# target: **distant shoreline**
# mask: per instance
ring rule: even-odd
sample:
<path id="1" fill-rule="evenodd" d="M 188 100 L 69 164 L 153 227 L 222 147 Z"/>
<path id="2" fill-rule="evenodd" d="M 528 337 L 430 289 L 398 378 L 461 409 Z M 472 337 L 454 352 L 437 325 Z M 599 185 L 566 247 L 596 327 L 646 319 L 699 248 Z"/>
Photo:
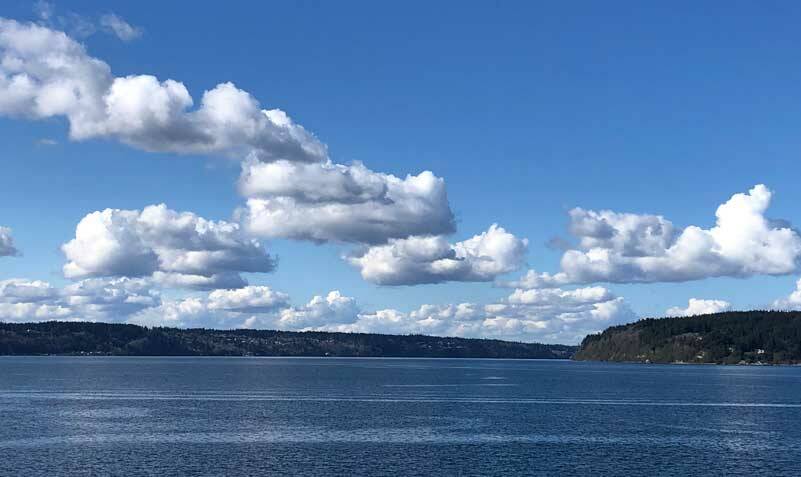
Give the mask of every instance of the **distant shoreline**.
<path id="1" fill-rule="evenodd" d="M 558 359 L 570 359 L 576 351 L 576 346 L 512 342 L 499 340 L 411 335 L 393 335 L 307 331 L 303 332 L 240 329 L 232 330 L 163 328 L 150 328 L 127 324 L 52 321 L 39 323 L 0 323 L 0 355 L 9 356 L 121 356 L 184 357 L 203 356 L 254 357 L 321 357 L 432 358 Z"/>
<path id="2" fill-rule="evenodd" d="M 755 363 L 734 363 L 712 362 L 682 362 L 678 361 L 670 362 L 651 362 L 649 363 L 641 361 L 622 361 L 579 359 L 570 358 L 570 361 L 575 362 L 603 363 L 614 364 L 626 364 L 648 366 L 718 366 L 741 367 L 790 367 L 801 366 L 801 363 L 763 363 L 759 364 Z"/>
<path id="3" fill-rule="evenodd" d="M 476 360 L 480 359 L 500 361 L 557 361 L 573 363 L 580 362 L 570 358 L 478 358 L 458 356 L 343 356 L 321 356 L 313 355 L 301 356 L 279 355 L 216 355 L 194 354 L 179 355 L 173 354 L 151 355 L 119 354 L 0 354 L 0 359 L 9 358 L 151 358 L 155 359 L 162 358 L 183 358 L 248 359 L 256 358 L 263 359 L 329 359 L 333 360 L 342 359 L 389 359 L 406 360 L 417 359 L 422 360 L 429 359 Z M 626 363 L 630 364 L 645 364 L 643 363 Z"/>

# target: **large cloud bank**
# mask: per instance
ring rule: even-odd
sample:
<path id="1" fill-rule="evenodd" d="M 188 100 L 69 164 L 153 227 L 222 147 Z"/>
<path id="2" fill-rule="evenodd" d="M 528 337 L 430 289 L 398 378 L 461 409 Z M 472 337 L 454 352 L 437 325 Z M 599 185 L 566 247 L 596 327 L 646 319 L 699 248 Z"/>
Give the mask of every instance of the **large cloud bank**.
<path id="1" fill-rule="evenodd" d="M 127 322 L 150 326 L 225 328 L 264 328 L 290 330 L 317 330 L 382 333 L 419 333 L 442 336 L 491 337 L 515 340 L 576 343 L 588 333 L 599 331 L 610 325 L 632 320 L 634 315 L 622 299 L 603 287 L 592 287 L 572 289 L 518 290 L 499 302 L 484 305 L 472 303 L 444 305 L 424 305 L 410 312 L 387 309 L 365 312 L 353 298 L 336 291 L 314 297 L 305 304 L 293 306 L 288 295 L 265 286 L 247 286 L 236 289 L 219 289 L 182 298 L 165 299 L 161 296 L 158 284 L 148 278 L 88 278 L 59 289 L 46 282 L 18 279 L 0 281 L 0 320 L 20 322 L 58 320 Z"/>
<path id="2" fill-rule="evenodd" d="M 76 320 L 95 321 L 102 320 L 117 321 L 130 315 L 161 304 L 160 293 L 145 279 L 118 278 L 114 279 L 99 279 L 93 278 L 80 281 L 59 289 L 44 281 L 20 279 L 0 280 L 0 321 L 19 321 Z"/>
<path id="3" fill-rule="evenodd" d="M 236 306 L 221 308 L 214 305 L 213 295 L 168 301 L 157 307 L 146 309 L 127 318 L 128 322 L 153 326 L 266 328 L 289 330 L 317 330 L 349 332 L 408 334 L 415 333 L 441 336 L 484 337 L 530 341 L 577 343 L 588 333 L 599 331 L 610 325 L 622 323 L 636 318 L 623 300 L 600 286 L 585 289 L 555 290 L 536 296 L 519 290 L 500 302 L 484 305 L 469 303 L 442 305 L 424 305 L 410 312 L 387 309 L 372 311 L 362 310 L 354 299 L 333 291 L 324 296 L 315 296 L 305 305 L 291 306 L 280 300 L 270 300 L 275 308 L 256 309 Z M 260 288 L 255 294 L 270 296 L 277 293 Z"/>
<path id="4" fill-rule="evenodd" d="M 326 146 L 280 109 L 264 109 L 252 95 L 229 82 L 220 84 L 204 92 L 197 105 L 183 83 L 172 79 L 162 80 L 150 75 L 113 76 L 108 63 L 88 55 L 83 46 L 62 32 L 39 25 L 0 19 L 0 115 L 29 118 L 66 117 L 72 139 L 111 138 L 144 150 L 192 154 L 225 155 L 244 160 L 241 190 L 248 202 L 239 214 L 252 233 L 262 236 L 322 241 L 381 243 L 390 238 L 451 233 L 455 228 L 443 180 L 426 171 L 403 178 L 371 171 L 359 163 L 348 165 L 333 164 L 328 157 Z M 126 30 L 119 22 L 108 21 L 109 26 L 120 31 Z"/>
<path id="5" fill-rule="evenodd" d="M 390 309 L 359 313 L 352 322 L 326 325 L 318 328 L 335 331 L 387 333 L 414 333 L 443 336 L 480 337 L 528 341 L 578 343 L 586 334 L 602 330 L 608 326 L 634 320 L 634 315 L 622 299 L 603 289 L 595 290 L 577 289 L 573 290 L 558 290 L 551 294 L 530 300 L 520 300 L 515 297 L 516 292 L 501 302 L 484 305 L 469 303 L 442 305 L 425 305 L 408 313 Z"/>
<path id="6" fill-rule="evenodd" d="M 801 236 L 784 222 L 769 220 L 765 214 L 773 194 L 765 185 L 757 185 L 748 192 L 736 194 L 717 208 L 715 226 L 707 229 L 692 225 L 680 230 L 662 216 L 629 214 L 606 211 L 595 212 L 578 208 L 570 212 L 571 232 L 578 240 L 578 247 L 565 252 L 561 260 L 561 271 L 555 274 L 530 272 L 522 279 L 511 285 L 522 284 L 532 287 L 543 287 L 600 282 L 621 283 L 650 282 L 677 282 L 724 276 L 745 277 L 756 275 L 781 275 L 790 274 L 798 270 L 801 257 Z"/>

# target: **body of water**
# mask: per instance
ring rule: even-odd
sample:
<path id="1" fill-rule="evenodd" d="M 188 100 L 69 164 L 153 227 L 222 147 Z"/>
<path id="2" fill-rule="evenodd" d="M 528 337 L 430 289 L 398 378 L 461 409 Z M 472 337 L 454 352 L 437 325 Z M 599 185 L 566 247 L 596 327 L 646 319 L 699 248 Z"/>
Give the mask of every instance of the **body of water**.
<path id="1" fill-rule="evenodd" d="M 799 475 L 801 471 L 801 367 L 670 366 L 550 361 L 428 359 L 4 357 L 0 359 L 0 475 L 636 475 Z"/>

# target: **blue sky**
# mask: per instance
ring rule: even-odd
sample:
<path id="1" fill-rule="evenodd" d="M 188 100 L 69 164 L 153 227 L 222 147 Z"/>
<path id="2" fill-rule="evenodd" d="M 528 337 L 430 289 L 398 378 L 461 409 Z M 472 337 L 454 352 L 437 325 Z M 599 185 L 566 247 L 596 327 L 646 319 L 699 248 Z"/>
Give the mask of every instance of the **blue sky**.
<path id="1" fill-rule="evenodd" d="M 556 236 L 571 242 L 568 211 L 574 208 L 661 215 L 680 228 L 693 224 L 706 229 L 715 225 L 715 209 L 734 195 L 764 183 L 773 193 L 766 216 L 798 224 L 801 190 L 797 186 L 801 120 L 800 6 L 792 3 L 692 2 L 652 5 L 636 2 L 551 4 L 526 2 L 407 2 L 391 5 L 368 2 L 275 2 L 185 5 L 174 2 L 59 2 L 51 5 L 54 17 L 46 21 L 26 2 L 10 1 L 0 11 L 2 17 L 65 31 L 92 56 L 108 63 L 115 77 L 146 74 L 182 82 L 198 106 L 202 92 L 228 80 L 257 99 L 265 109 L 280 108 L 327 146 L 329 159 L 342 165 L 361 160 L 369 169 L 402 177 L 428 170 L 444 180 L 457 227 L 450 242 L 468 239 L 496 223 L 529 243 L 520 268 L 483 281 L 389 286 L 371 283 L 341 257 L 359 246 L 334 240 L 324 244 L 275 237 L 259 238 L 280 261 L 274 273 L 245 273 L 248 282 L 288 294 L 297 307 L 313 296 L 336 290 L 358 302 L 360 311 L 392 308 L 406 313 L 425 304 L 503 301 L 510 291 L 494 282 L 519 278 L 529 267 L 539 272 L 559 272 L 562 251 L 545 245 Z M 75 237 L 75 226 L 88 213 L 108 208 L 135 210 L 159 203 L 209 219 L 233 221 L 233 211 L 245 202 L 237 189 L 241 160 L 222 154 L 148 152 L 109 135 L 71 141 L 68 120 L 62 115 L 33 118 L 7 114 L 0 118 L 2 170 L 0 177 L 0 226 L 10 227 L 21 256 L 0 259 L 0 278 L 40 279 L 60 288 L 76 281 L 62 276 L 65 257 L 59 246 Z M 610 283 L 594 279 L 567 286 L 602 286 L 625 300 L 635 316 L 662 315 L 670 307 L 685 306 L 690 298 L 725 300 L 734 308 L 765 307 L 793 291 L 799 272 L 728 274 L 672 283 Z M 89 35 L 70 31 L 78 17 L 92 23 L 112 12 L 142 32 L 127 42 L 101 30 Z M 198 291 L 161 289 L 162 297 L 181 299 Z"/>

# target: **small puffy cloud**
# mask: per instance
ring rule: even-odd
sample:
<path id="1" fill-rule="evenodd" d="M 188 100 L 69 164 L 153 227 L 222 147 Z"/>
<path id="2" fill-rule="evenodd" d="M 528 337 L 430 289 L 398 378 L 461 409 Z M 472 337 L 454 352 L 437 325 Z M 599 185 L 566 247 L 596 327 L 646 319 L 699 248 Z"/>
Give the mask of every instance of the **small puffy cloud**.
<path id="1" fill-rule="evenodd" d="M 88 55 L 84 47 L 64 33 L 45 26 L 0 18 L 0 115 L 32 118 L 67 117 L 71 139 L 110 138 L 150 151 L 201 154 L 250 155 L 264 161 L 281 159 L 304 162 L 319 162 L 327 159 L 326 147 L 279 109 L 262 109 L 257 100 L 231 83 L 222 83 L 204 93 L 197 109 L 191 109 L 195 103 L 183 83 L 169 79 L 163 81 L 149 75 L 113 76 L 110 67 L 104 62 Z M 113 22 L 108 17 L 106 23 L 129 36 L 119 21 Z"/>
<path id="2" fill-rule="evenodd" d="M 300 307 L 293 307 L 282 310 L 277 326 L 283 329 L 305 329 L 336 324 L 352 322 L 357 316 L 360 311 L 353 298 L 344 296 L 338 291 L 331 291 L 325 296 L 315 296 L 306 304 Z"/>
<path id="3" fill-rule="evenodd" d="M 375 172 L 358 163 L 346 166 L 329 162 L 304 164 L 281 161 L 266 163 L 251 160 L 244 163 L 239 187 L 242 194 L 248 197 L 247 206 L 239 211 L 240 219 L 251 233 L 264 237 L 279 237 L 323 242 L 330 241 L 382 244 L 391 238 L 403 238 L 413 235 L 431 235 L 452 233 L 455 229 L 454 218 L 448 202 L 444 180 L 427 171 L 401 179 L 393 175 Z"/>
<path id="4" fill-rule="evenodd" d="M 772 308 L 782 310 L 801 310 L 801 279 L 799 279 L 796 284 L 796 288 L 791 294 L 786 297 L 777 300 L 772 303 Z"/>
<path id="5" fill-rule="evenodd" d="M 731 305 L 728 301 L 720 300 L 704 299 L 690 298 L 686 308 L 676 307 L 672 307 L 666 310 L 666 316 L 675 317 L 693 316 L 717 313 L 727 311 L 731 309 Z"/>
<path id="6" fill-rule="evenodd" d="M 218 324 L 223 322 L 223 314 L 209 311 L 206 302 L 201 298 L 193 297 L 183 299 L 164 301 L 160 306 L 146 309 L 129 317 L 125 322 L 142 326 L 155 327 L 200 328 L 219 328 Z"/>
<path id="7" fill-rule="evenodd" d="M 487 309 L 493 305 L 486 306 L 470 303 L 439 305 L 425 304 L 407 313 L 392 309 L 383 309 L 371 312 L 365 311 L 360 312 L 349 322 L 335 323 L 317 326 L 317 329 L 344 332 L 374 333 L 387 334 L 422 334 L 440 336 L 476 337 L 482 335 L 482 323 L 487 315 Z"/>
<path id="8" fill-rule="evenodd" d="M 7 256 L 14 256 L 19 255 L 19 250 L 15 246 L 14 241 L 12 236 L 12 232 L 10 228 L 0 226 L 0 257 Z"/>
<path id="9" fill-rule="evenodd" d="M 508 298 L 509 304 L 537 306 L 551 306 L 555 303 L 561 306 L 575 307 L 585 304 L 591 304 L 610 300 L 614 298 L 610 291 L 603 287 L 596 286 L 569 290 L 565 290 L 557 288 L 537 289 L 516 289 Z"/>
<path id="10" fill-rule="evenodd" d="M 238 272 L 233 272 L 213 273 L 209 275 L 156 271 L 151 276 L 153 282 L 165 288 L 181 288 L 199 290 L 232 289 L 241 288 L 247 286 L 247 282 Z"/>
<path id="11" fill-rule="evenodd" d="M 676 282 L 723 276 L 742 277 L 757 275 L 783 275 L 795 272 L 801 261 L 801 236 L 785 222 L 768 219 L 765 215 L 773 194 L 765 185 L 757 185 L 748 192 L 735 194 L 716 210 L 716 226 L 706 229 L 693 225 L 680 230 L 661 216 L 626 214 L 604 211 L 598 212 L 575 209 L 571 212 L 571 231 L 578 240 L 578 247 L 565 252 L 561 260 L 561 271 L 555 274 L 530 272 L 522 279 L 509 285 L 524 285 L 528 288 L 599 282 L 623 283 L 646 282 Z"/>
<path id="12" fill-rule="evenodd" d="M 370 247 L 347 258 L 350 263 L 359 269 L 363 278 L 368 281 L 382 285 L 410 285 L 426 283 L 438 283 L 450 281 L 492 281 L 496 276 L 516 270 L 523 264 L 528 243 L 526 239 L 520 239 L 494 223 L 488 230 L 467 240 L 451 244 L 442 236 L 410 237 L 406 239 L 391 239 L 388 244 Z"/>
<path id="13" fill-rule="evenodd" d="M 524 289 L 543 288 L 551 288 L 570 284 L 572 280 L 563 272 L 552 274 L 545 272 L 539 273 L 534 270 L 528 270 L 525 275 L 515 280 L 511 280 L 499 281 L 497 285 L 508 288 L 520 288 Z"/>
<path id="14" fill-rule="evenodd" d="M 238 224 L 221 221 L 210 221 L 189 212 L 176 212 L 161 204 L 146 207 L 142 210 L 107 209 L 88 214 L 77 224 L 75 237 L 61 247 L 68 261 L 63 270 L 66 277 L 76 279 L 81 278 L 111 276 L 144 277 L 151 276 L 162 284 L 204 289 L 224 283 L 245 284 L 238 272 L 270 272 L 275 268 L 275 262 L 258 241 L 245 237 Z"/>
<path id="15" fill-rule="evenodd" d="M 405 334 L 411 334 L 415 333 L 417 328 L 416 321 L 406 313 L 392 309 L 384 309 L 368 313 L 359 314 L 356 320 L 351 323 L 345 323 L 337 325 L 321 326 L 320 330 L 353 333 Z"/>
<path id="16" fill-rule="evenodd" d="M 289 302 L 289 296 L 283 293 L 274 291 L 268 287 L 264 286 L 247 286 L 247 287 L 236 289 L 222 289 L 212 291 L 208 296 L 208 308 L 211 310 L 224 310 L 242 312 L 267 312 L 288 306 Z"/>
<path id="17" fill-rule="evenodd" d="M 79 137 L 89 133 L 86 123 L 105 115 L 102 96 L 106 93 L 112 81 L 108 65 L 100 61 L 87 56 L 82 46 L 63 33 L 39 25 L 19 23 L 13 20 L 0 19 L 0 114 L 14 116 L 41 118 L 59 115 L 70 117 L 74 136 Z"/>
<path id="18" fill-rule="evenodd" d="M 483 324 L 487 331 L 482 332 L 484 336 L 493 336 L 504 339 L 513 339 L 518 336 L 527 341 L 536 341 L 573 344 L 578 343 L 588 334 L 601 331 L 607 327 L 636 320 L 636 316 L 622 298 L 601 287 L 590 287 L 570 290 L 552 289 L 541 295 L 532 295 L 517 289 L 505 302 L 487 306 L 488 317 Z"/>
<path id="19" fill-rule="evenodd" d="M 132 25 L 116 14 L 110 13 L 101 16 L 99 22 L 101 27 L 107 32 L 116 35 L 121 41 L 131 41 L 138 38 L 142 35 L 142 29 Z"/>

